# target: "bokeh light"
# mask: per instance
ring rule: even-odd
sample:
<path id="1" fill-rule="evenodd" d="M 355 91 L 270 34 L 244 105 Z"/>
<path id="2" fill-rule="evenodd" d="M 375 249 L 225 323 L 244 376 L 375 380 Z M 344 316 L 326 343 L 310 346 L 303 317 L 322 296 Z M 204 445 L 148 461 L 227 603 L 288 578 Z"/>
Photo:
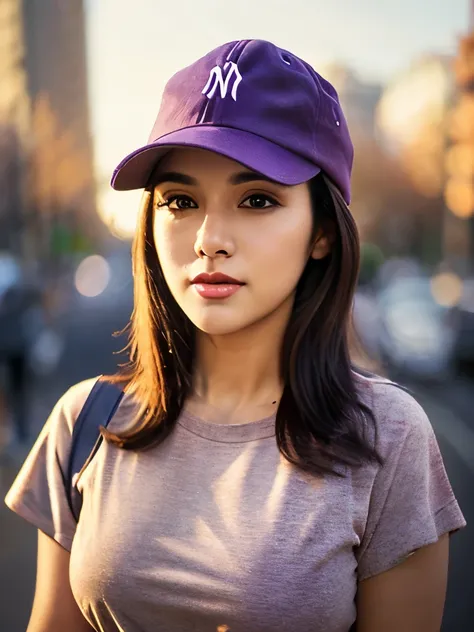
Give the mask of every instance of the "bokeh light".
<path id="1" fill-rule="evenodd" d="M 474 188 L 472 184 L 469 180 L 455 177 L 451 177 L 448 181 L 445 188 L 445 201 L 450 211 L 456 216 L 462 219 L 468 218 L 474 216 Z"/>
<path id="2" fill-rule="evenodd" d="M 431 291 L 434 298 L 438 304 L 444 307 L 455 307 L 459 302 L 463 292 L 463 282 L 456 274 L 449 272 L 442 272 L 431 279 Z"/>
<path id="3" fill-rule="evenodd" d="M 110 267 L 107 261 L 101 255 L 93 255 L 84 259 L 79 265 L 76 271 L 75 278 L 75 285 L 78 292 L 85 297 L 96 297 L 103 293 L 107 286 L 110 280 Z"/>

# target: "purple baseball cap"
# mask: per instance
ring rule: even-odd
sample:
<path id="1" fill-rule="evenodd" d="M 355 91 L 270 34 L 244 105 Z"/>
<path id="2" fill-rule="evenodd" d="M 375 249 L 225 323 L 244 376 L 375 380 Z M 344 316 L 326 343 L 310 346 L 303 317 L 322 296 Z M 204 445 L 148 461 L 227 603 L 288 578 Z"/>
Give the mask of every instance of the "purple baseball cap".
<path id="1" fill-rule="evenodd" d="M 234 160 L 248 168 L 282 184 L 293 185 L 306 182 L 321 171 L 325 172 L 339 188 L 346 202 L 350 203 L 350 179 L 353 157 L 353 146 L 336 90 L 308 64 L 291 53 L 263 40 L 241 40 L 224 44 L 177 73 L 169 80 L 165 88 L 159 113 L 147 143 L 124 158 L 114 171 L 111 184 L 115 190 L 128 190 L 146 187 L 159 160 L 174 147 L 195 147 L 212 151 Z"/>

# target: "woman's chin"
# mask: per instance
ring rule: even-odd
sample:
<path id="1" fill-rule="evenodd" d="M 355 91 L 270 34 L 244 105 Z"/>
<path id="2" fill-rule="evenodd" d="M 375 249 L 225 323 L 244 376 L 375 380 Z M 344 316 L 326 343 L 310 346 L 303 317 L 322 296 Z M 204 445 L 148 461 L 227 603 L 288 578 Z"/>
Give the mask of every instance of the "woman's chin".
<path id="1" fill-rule="evenodd" d="M 240 310 L 238 310 L 204 309 L 197 312 L 187 314 L 191 321 L 198 330 L 209 335 L 221 336 L 234 334 L 245 329 L 250 326 L 257 318 L 252 319 L 248 313 L 244 313 Z"/>
<path id="2" fill-rule="evenodd" d="M 197 319 L 193 321 L 197 329 L 203 333 L 213 336 L 222 336 L 234 334 L 246 328 L 251 323 L 233 321 L 224 319 Z"/>

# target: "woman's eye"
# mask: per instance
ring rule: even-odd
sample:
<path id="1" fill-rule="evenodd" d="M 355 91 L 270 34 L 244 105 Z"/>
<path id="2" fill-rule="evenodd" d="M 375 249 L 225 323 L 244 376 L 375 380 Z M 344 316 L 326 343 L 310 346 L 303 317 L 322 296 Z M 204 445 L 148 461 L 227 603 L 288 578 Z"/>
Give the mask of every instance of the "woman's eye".
<path id="1" fill-rule="evenodd" d="M 271 208 L 279 204 L 272 198 L 267 195 L 261 194 L 253 194 L 244 200 L 240 205 L 246 208 L 263 209 Z"/>
<path id="2" fill-rule="evenodd" d="M 171 210 L 185 210 L 193 208 L 197 208 L 197 204 L 189 197 L 184 195 L 176 195 L 164 200 L 158 204 L 158 208 L 167 208 Z"/>

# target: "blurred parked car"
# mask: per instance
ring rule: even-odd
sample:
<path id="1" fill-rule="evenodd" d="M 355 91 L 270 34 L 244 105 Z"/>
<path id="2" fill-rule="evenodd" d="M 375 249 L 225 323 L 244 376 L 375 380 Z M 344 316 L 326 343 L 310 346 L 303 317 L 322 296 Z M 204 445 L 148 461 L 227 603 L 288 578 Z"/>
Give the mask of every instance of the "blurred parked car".
<path id="1" fill-rule="evenodd" d="M 474 278 L 469 278 L 464 280 L 463 287 L 463 292 L 460 301 L 455 310 L 455 315 L 457 322 L 457 330 L 454 347 L 454 354 L 456 362 L 461 366 L 465 366 L 471 370 L 474 369 Z"/>
<path id="2" fill-rule="evenodd" d="M 430 278 L 422 276 L 408 276 L 395 279 L 380 290 L 377 297 L 379 323 L 378 338 L 378 350 L 383 363 L 389 367 L 392 374 L 403 374 L 422 379 L 441 380 L 449 376 L 453 370 L 454 349 L 456 337 L 456 321 L 452 309 L 439 305 L 433 297 Z"/>

